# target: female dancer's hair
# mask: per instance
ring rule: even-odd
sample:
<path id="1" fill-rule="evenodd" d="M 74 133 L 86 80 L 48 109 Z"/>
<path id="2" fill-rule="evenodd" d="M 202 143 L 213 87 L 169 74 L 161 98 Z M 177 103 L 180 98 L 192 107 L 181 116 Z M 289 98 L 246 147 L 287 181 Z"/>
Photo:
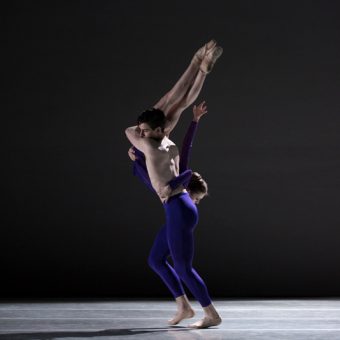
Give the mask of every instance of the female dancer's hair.
<path id="1" fill-rule="evenodd" d="M 208 195 L 208 187 L 207 183 L 198 172 L 193 172 L 189 183 L 187 188 L 190 193 L 197 194 L 204 193 L 202 194 Z"/>
<path id="2" fill-rule="evenodd" d="M 159 109 L 152 108 L 145 111 L 141 113 L 137 119 L 137 121 L 138 125 L 142 123 L 147 123 L 153 130 L 157 128 L 157 127 L 161 127 L 162 132 L 163 131 L 165 126 L 166 120 L 166 119 L 165 115 L 163 111 Z"/>

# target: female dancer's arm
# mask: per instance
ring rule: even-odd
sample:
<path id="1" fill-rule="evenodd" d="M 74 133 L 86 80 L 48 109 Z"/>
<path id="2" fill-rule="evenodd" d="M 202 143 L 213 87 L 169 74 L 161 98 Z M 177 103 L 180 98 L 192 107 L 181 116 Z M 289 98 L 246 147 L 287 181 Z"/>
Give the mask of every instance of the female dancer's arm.
<path id="1" fill-rule="evenodd" d="M 155 192 L 154 188 L 152 187 L 150 179 L 147 170 L 145 161 L 145 157 L 143 153 L 135 147 L 131 147 L 128 152 L 128 154 L 130 158 L 133 162 L 133 175 L 139 178 L 151 191 Z"/>
<path id="2" fill-rule="evenodd" d="M 147 171 L 144 154 L 141 151 L 134 147 L 131 147 L 128 152 L 129 157 L 133 162 L 133 174 L 137 177 L 151 190 L 155 192 L 153 188 Z M 175 189 L 181 184 L 185 187 L 189 181 L 191 176 L 192 170 L 188 170 L 183 173 L 179 174 L 175 179 L 169 182 L 170 188 L 170 192 Z M 168 191 L 164 191 L 165 194 Z"/>
<path id="3" fill-rule="evenodd" d="M 202 101 L 197 107 L 196 104 L 193 108 L 193 119 L 188 129 L 183 141 L 180 157 L 180 162 L 179 164 L 180 172 L 182 172 L 188 169 L 188 164 L 192 147 L 194 137 L 197 129 L 198 123 L 201 117 L 208 112 L 207 110 L 207 106 L 205 105 L 205 101 Z"/>
<path id="4" fill-rule="evenodd" d="M 205 101 L 204 101 L 198 105 L 193 107 L 193 119 L 184 137 L 181 150 L 179 168 L 180 176 L 176 177 L 168 183 L 172 189 L 176 188 L 178 185 L 182 184 L 186 188 L 190 180 L 192 172 L 188 167 L 189 160 L 194 138 L 200 118 L 207 112 L 207 106 L 205 105 Z"/>
<path id="5" fill-rule="evenodd" d="M 180 158 L 179 169 L 180 173 L 187 170 L 191 152 L 194 137 L 197 129 L 198 121 L 192 120 L 184 138 L 182 145 L 180 156 Z"/>

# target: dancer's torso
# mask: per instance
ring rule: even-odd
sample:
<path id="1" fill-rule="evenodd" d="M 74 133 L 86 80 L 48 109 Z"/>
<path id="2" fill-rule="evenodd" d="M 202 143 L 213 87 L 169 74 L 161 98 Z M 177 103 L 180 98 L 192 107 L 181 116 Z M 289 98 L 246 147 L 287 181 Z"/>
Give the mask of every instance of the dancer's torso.
<path id="1" fill-rule="evenodd" d="M 145 153 L 146 165 L 151 182 L 152 185 L 161 200 L 163 200 L 161 193 L 163 189 L 167 184 L 172 179 L 179 174 L 179 152 L 177 146 L 168 138 L 164 136 L 163 140 L 153 147 L 149 149 L 147 153 Z M 171 192 L 171 196 L 172 196 L 185 190 L 180 186 Z"/>

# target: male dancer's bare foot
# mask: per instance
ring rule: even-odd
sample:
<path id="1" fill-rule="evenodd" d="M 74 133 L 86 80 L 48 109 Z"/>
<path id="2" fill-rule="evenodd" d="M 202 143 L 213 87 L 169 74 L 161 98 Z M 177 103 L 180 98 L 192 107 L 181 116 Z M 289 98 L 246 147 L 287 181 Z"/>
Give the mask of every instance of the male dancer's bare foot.
<path id="1" fill-rule="evenodd" d="M 195 314 L 194 310 L 191 308 L 187 308 L 189 309 L 178 310 L 175 315 L 172 319 L 168 320 L 168 324 L 171 325 L 175 325 L 177 324 L 184 319 L 192 318 Z"/>
<path id="2" fill-rule="evenodd" d="M 189 325 L 188 327 L 193 328 L 205 328 L 218 325 L 223 321 L 220 317 L 213 304 L 211 302 L 211 304 L 203 308 L 205 314 L 204 318 L 194 323 Z"/>
<path id="3" fill-rule="evenodd" d="M 191 318 L 195 315 L 194 311 L 191 307 L 190 303 L 186 295 L 184 293 L 184 295 L 177 297 L 176 300 L 177 305 L 178 309 L 175 315 L 172 319 L 168 320 L 168 324 L 171 325 L 175 325 L 177 324 L 184 319 Z"/>
<path id="4" fill-rule="evenodd" d="M 206 74 L 211 72 L 212 69 L 218 58 L 222 55 L 223 51 L 223 48 L 219 46 L 215 46 L 215 47 L 208 51 L 203 60 L 201 64 L 200 69 L 202 72 Z"/>
<path id="5" fill-rule="evenodd" d="M 193 328 L 206 328 L 219 325 L 222 321 L 223 320 L 219 317 L 214 317 L 214 318 L 206 316 L 205 316 L 204 318 L 194 323 L 189 325 L 188 327 Z"/>

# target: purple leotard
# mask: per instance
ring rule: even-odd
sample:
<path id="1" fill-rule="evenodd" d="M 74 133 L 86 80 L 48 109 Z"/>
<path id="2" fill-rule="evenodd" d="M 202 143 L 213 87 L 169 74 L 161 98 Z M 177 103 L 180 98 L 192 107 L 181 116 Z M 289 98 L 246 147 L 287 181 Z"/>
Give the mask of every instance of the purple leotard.
<path id="1" fill-rule="evenodd" d="M 187 131 L 183 141 L 180 155 L 179 170 L 180 174 L 176 177 L 169 181 L 168 183 L 173 190 L 182 184 L 186 188 L 188 185 L 191 177 L 192 171 L 188 168 L 188 164 L 192 147 L 192 143 L 197 129 L 197 122 L 192 121 Z M 151 182 L 147 171 L 144 154 L 139 150 L 133 146 L 137 159 L 133 163 L 133 174 L 139 178 L 150 190 L 155 191 L 151 184 Z"/>

